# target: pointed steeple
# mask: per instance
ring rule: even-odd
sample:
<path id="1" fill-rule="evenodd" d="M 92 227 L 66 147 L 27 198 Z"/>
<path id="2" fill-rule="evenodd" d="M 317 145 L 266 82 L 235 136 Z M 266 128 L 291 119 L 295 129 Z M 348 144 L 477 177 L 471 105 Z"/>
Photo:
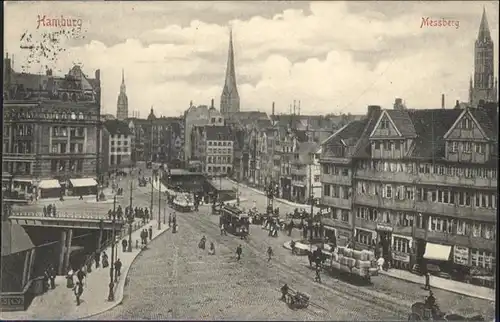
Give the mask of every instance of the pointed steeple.
<path id="1" fill-rule="evenodd" d="M 486 15 L 485 7 L 483 5 L 483 12 L 479 29 L 477 40 L 480 41 L 491 41 L 491 36 L 489 28 L 488 21 Z"/>
<path id="2" fill-rule="evenodd" d="M 120 88 L 120 93 L 125 93 L 126 91 L 126 87 L 124 77 L 124 70 L 122 67 L 122 82 Z"/>
<path id="3" fill-rule="evenodd" d="M 229 93 L 227 94 L 233 93 L 233 90 L 237 95 L 237 89 L 235 72 L 234 59 L 234 53 L 232 35 L 232 28 L 230 28 L 230 37 L 229 42 L 228 57 L 226 71 L 226 76 L 225 81 L 224 92 Z"/>

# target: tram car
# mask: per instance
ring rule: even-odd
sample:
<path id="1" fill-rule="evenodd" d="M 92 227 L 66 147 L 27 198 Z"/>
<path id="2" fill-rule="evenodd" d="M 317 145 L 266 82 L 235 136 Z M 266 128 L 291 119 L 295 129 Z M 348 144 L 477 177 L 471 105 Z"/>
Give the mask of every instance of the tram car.
<path id="1" fill-rule="evenodd" d="M 189 212 L 193 211 L 194 207 L 194 201 L 192 197 L 193 196 L 188 193 L 177 193 L 174 198 L 172 202 L 172 205 L 175 210 L 182 212 Z"/>
<path id="2" fill-rule="evenodd" d="M 220 224 L 224 224 L 226 231 L 236 236 L 241 236 L 246 233 L 247 235 L 249 232 L 249 227 L 250 223 L 249 219 L 249 215 L 245 212 L 239 207 L 235 205 L 224 205 L 221 210 L 220 220 Z"/>

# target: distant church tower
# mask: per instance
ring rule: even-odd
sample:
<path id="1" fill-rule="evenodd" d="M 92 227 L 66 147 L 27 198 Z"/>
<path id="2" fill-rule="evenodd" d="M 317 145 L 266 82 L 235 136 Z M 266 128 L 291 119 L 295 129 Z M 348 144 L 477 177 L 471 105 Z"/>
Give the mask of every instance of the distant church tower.
<path id="1" fill-rule="evenodd" d="M 491 36 L 484 7 L 479 30 L 478 36 L 475 42 L 474 59 L 474 74 L 469 83 L 469 102 L 473 107 L 477 106 L 480 100 L 484 100 L 486 102 L 498 102 L 497 85 L 497 81 L 494 77 L 494 45 Z"/>
<path id="2" fill-rule="evenodd" d="M 128 98 L 126 94 L 126 87 L 124 77 L 124 71 L 122 68 L 122 82 L 120 87 L 120 91 L 117 102 L 117 119 L 119 120 L 123 120 L 127 118 L 128 118 Z"/>
<path id="3" fill-rule="evenodd" d="M 240 100 L 237 88 L 235 72 L 234 59 L 234 54 L 232 38 L 232 30 L 230 30 L 229 48 L 227 65 L 225 82 L 221 97 L 220 112 L 224 115 L 240 111 Z"/>

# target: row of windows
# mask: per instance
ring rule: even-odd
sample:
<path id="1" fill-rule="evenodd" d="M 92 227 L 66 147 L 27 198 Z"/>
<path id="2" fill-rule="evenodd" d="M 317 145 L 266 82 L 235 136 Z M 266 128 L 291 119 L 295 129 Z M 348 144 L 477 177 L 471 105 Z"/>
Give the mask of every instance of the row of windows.
<path id="1" fill-rule="evenodd" d="M 323 174 L 328 174 L 345 176 L 349 176 L 349 168 L 345 167 L 340 167 L 329 164 L 323 164 Z"/>
<path id="2" fill-rule="evenodd" d="M 444 232 L 452 234 L 477 237 L 481 237 L 490 240 L 494 240 L 496 237 L 496 225 L 489 223 L 482 223 L 474 221 L 464 220 L 452 218 L 448 218 L 433 216 L 429 216 L 428 229 L 430 231 Z"/>
<path id="3" fill-rule="evenodd" d="M 374 149 L 376 150 L 380 150 L 382 146 L 382 148 L 387 151 L 396 150 L 400 150 L 401 148 L 401 141 L 388 141 L 386 140 L 382 141 L 376 140 L 378 141 L 374 141 Z"/>
<path id="4" fill-rule="evenodd" d="M 69 133 L 70 137 L 84 137 L 85 135 L 85 128 L 83 127 L 64 127 L 66 126 L 60 127 L 55 126 L 53 127 L 52 128 L 52 135 L 56 137 L 67 137 Z"/>
<path id="5" fill-rule="evenodd" d="M 459 191 L 455 188 L 450 189 L 444 188 L 429 188 L 400 185 L 385 184 L 385 185 L 371 182 L 357 181 L 357 194 L 373 196 L 377 195 L 387 199 L 404 200 L 430 201 L 432 202 L 450 204 L 460 206 L 473 206 L 479 208 L 485 208 L 496 209 L 497 205 L 497 198 L 496 194 L 491 192 L 471 191 Z"/>
<path id="6" fill-rule="evenodd" d="M 208 154 L 232 154 L 233 152 L 234 151 L 230 148 L 208 148 L 207 151 Z"/>
<path id="7" fill-rule="evenodd" d="M 335 198 L 349 199 L 350 195 L 351 195 L 350 191 L 350 187 L 346 186 L 335 185 L 329 184 L 324 184 L 323 187 L 324 196 Z"/>
<path id="8" fill-rule="evenodd" d="M 486 143 L 477 143 L 465 141 L 452 141 L 452 152 L 459 152 L 470 153 L 474 151 L 480 154 L 484 154 L 486 150 Z"/>
<path id="9" fill-rule="evenodd" d="M 207 168 L 207 172 L 212 173 L 230 173 L 232 168 L 233 167 L 219 166 L 208 166 Z"/>
<path id="10" fill-rule="evenodd" d="M 11 132 L 11 128 L 12 128 L 13 134 L 16 136 L 30 136 L 34 134 L 34 125 L 32 124 L 20 124 L 18 125 L 13 125 L 15 126 L 4 125 L 4 131 L 3 136 L 5 137 L 9 137 Z"/>
<path id="11" fill-rule="evenodd" d="M 487 269 L 491 269 L 493 268 L 493 264 L 495 260 L 494 254 L 488 251 L 485 251 L 477 249 L 471 249 L 471 265 L 475 267 L 479 267 Z"/>
<path id="12" fill-rule="evenodd" d="M 27 119 L 45 119 L 54 120 L 52 119 L 59 120 L 92 120 L 92 113 L 88 113 L 84 114 L 83 112 L 57 112 L 59 111 L 51 112 L 29 112 L 20 112 L 16 113 L 12 112 L 6 112 L 5 116 L 7 120 L 12 119 L 20 119 L 18 120 Z"/>
<path id="13" fill-rule="evenodd" d="M 85 146 L 81 143 L 70 143 L 69 146 L 69 150 L 66 148 L 68 147 L 67 143 L 53 143 L 51 149 L 51 153 L 79 153 L 84 153 L 84 149 L 83 146 Z"/>
<path id="14" fill-rule="evenodd" d="M 336 208 L 331 208 L 329 212 L 325 213 L 324 214 L 322 217 L 341 221 L 347 223 L 349 222 L 349 219 L 350 211 L 348 210 Z"/>
<path id="15" fill-rule="evenodd" d="M 120 155 L 110 155 L 110 165 L 118 165 L 122 164 L 122 156 Z"/>
<path id="16" fill-rule="evenodd" d="M 111 152 L 121 152 L 128 153 L 129 150 L 128 147 L 119 148 L 121 147 L 119 147 L 115 149 L 115 147 L 111 147 Z"/>
<path id="17" fill-rule="evenodd" d="M 424 163 L 417 164 L 415 163 L 389 162 L 385 161 L 368 161 L 362 161 L 358 164 L 360 169 L 374 170 L 380 172 L 384 171 L 387 172 L 403 172 L 413 174 L 431 174 L 454 176 L 470 178 L 478 177 L 496 179 L 497 175 L 496 169 L 485 168 L 458 167 L 454 166 Z"/>
<path id="18" fill-rule="evenodd" d="M 228 164 L 232 162 L 232 157 L 228 156 L 208 156 L 207 159 L 207 163 L 211 163 L 211 164 L 215 163 L 222 164 Z"/>
<path id="19" fill-rule="evenodd" d="M 124 147 L 125 146 L 128 146 L 128 140 L 124 140 L 126 141 L 116 141 L 111 141 L 111 145 L 114 146 L 116 142 L 116 145 L 121 146 L 122 144 L 122 142 L 123 142 Z"/>
<path id="20" fill-rule="evenodd" d="M 31 162 L 8 161 L 4 161 L 3 164 L 3 172 L 6 172 L 11 174 L 18 175 L 31 174 Z"/>
<path id="21" fill-rule="evenodd" d="M 304 181 L 306 180 L 306 176 L 304 175 L 292 175 L 291 178 L 292 181 Z"/>
<path id="22" fill-rule="evenodd" d="M 207 145 L 210 146 L 232 146 L 233 141 L 207 141 Z"/>
<path id="23" fill-rule="evenodd" d="M 51 171 L 54 172 L 74 171 L 78 172 L 82 172 L 83 170 L 83 160 L 52 160 L 51 163 Z"/>
<path id="24" fill-rule="evenodd" d="M 33 143 L 30 141 L 19 141 L 15 142 L 10 146 L 14 150 L 10 151 L 9 149 L 9 144 L 6 142 L 3 143 L 4 152 L 8 153 L 25 154 L 33 154 L 34 152 L 33 147 Z"/>

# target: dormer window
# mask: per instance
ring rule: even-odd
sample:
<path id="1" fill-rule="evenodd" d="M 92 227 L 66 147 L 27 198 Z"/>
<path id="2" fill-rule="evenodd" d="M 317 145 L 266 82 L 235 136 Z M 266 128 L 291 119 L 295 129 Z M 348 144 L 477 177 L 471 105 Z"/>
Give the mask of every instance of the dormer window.
<path id="1" fill-rule="evenodd" d="M 380 150 L 380 142 L 378 141 L 375 142 L 375 148 L 374 146 L 375 150 Z"/>
<path id="2" fill-rule="evenodd" d="M 383 118 L 385 119 L 382 119 L 380 125 L 380 129 L 388 129 L 389 127 L 389 120 L 387 118 Z"/>
<path id="3" fill-rule="evenodd" d="M 472 150 L 472 143 L 470 142 L 464 142 L 463 145 L 463 152 L 470 153 Z"/>
<path id="4" fill-rule="evenodd" d="M 458 152 L 458 142 L 454 141 L 456 142 L 452 142 L 452 152 L 456 152 L 454 153 Z"/>
<path id="5" fill-rule="evenodd" d="M 472 123 L 470 119 L 466 117 L 465 116 L 462 120 L 462 126 L 460 126 L 464 129 L 465 129 L 469 130 L 472 129 Z"/>
<path id="6" fill-rule="evenodd" d="M 480 153 L 481 154 L 485 153 L 485 144 L 483 143 L 476 143 L 475 145 L 475 149 L 476 153 Z"/>

